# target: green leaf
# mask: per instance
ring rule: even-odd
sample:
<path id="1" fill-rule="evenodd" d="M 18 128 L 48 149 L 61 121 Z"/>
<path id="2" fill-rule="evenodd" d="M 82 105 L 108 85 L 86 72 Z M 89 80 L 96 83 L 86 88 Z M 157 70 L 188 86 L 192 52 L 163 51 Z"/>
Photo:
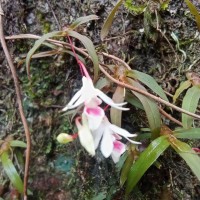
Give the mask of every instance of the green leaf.
<path id="1" fill-rule="evenodd" d="M 149 124 L 152 134 L 152 138 L 154 139 L 159 136 L 161 124 L 161 119 L 159 110 L 157 104 L 152 100 L 145 96 L 134 91 L 132 91 L 135 96 L 140 100 L 144 108 L 145 112 L 146 113 Z"/>
<path id="2" fill-rule="evenodd" d="M 191 129 L 186 129 L 178 130 L 174 132 L 174 136 L 177 138 L 188 139 L 200 139 L 200 128 L 189 128 Z"/>
<path id="3" fill-rule="evenodd" d="M 121 127 L 122 112 L 123 111 L 112 107 L 111 107 L 110 111 L 110 115 L 111 121 L 112 123 L 120 127 Z M 117 87 L 114 94 L 113 95 L 112 100 L 116 103 L 123 103 L 124 101 L 124 91 L 125 91 L 123 87 L 119 86 L 117 86 Z"/>
<path id="4" fill-rule="evenodd" d="M 194 15 L 198 28 L 199 32 L 200 30 L 200 15 L 197 9 L 189 0 L 185 0 L 185 2 L 189 8 L 190 11 L 192 15 Z"/>
<path id="5" fill-rule="evenodd" d="M 134 79 L 138 80 L 144 84 L 148 87 L 163 99 L 164 99 L 164 100 L 169 102 L 168 99 L 163 90 L 157 83 L 154 78 L 149 75 L 146 74 L 142 72 L 135 70 L 129 70 L 131 71 L 127 71 L 127 76 Z"/>
<path id="6" fill-rule="evenodd" d="M 151 133 L 142 133 L 138 134 L 137 138 L 136 136 L 137 141 L 145 140 L 146 139 L 150 139 L 151 137 Z"/>
<path id="7" fill-rule="evenodd" d="M 82 35 L 76 32 L 71 30 L 67 30 L 67 34 L 71 36 L 76 38 L 81 41 L 87 50 L 89 55 L 90 55 L 91 58 L 94 65 L 94 80 L 96 81 L 98 78 L 99 68 L 99 64 L 98 57 L 95 50 L 94 46 L 90 39 L 85 36 Z"/>
<path id="8" fill-rule="evenodd" d="M 114 8 L 113 8 L 111 12 L 105 21 L 101 30 L 101 40 L 105 40 L 103 39 L 108 35 L 110 27 L 111 27 L 115 14 L 117 11 L 120 5 L 122 4 L 123 0 L 119 0 L 116 4 Z"/>
<path id="9" fill-rule="evenodd" d="M 199 181 L 200 181 L 200 158 L 197 153 L 193 150 L 192 149 L 189 145 L 176 139 L 175 141 L 174 139 L 172 143 L 171 141 L 171 144 L 175 151 L 185 160 L 187 164 L 195 175 L 196 175 Z"/>
<path id="10" fill-rule="evenodd" d="M 195 112 L 197 108 L 200 96 L 200 88 L 198 86 L 194 86 L 191 88 L 189 88 L 186 94 L 183 99 L 182 106 L 182 108 L 190 112 L 195 113 Z M 183 127 L 187 129 L 192 127 L 193 119 L 194 118 L 190 116 L 183 113 L 182 114 L 182 121 Z"/>
<path id="11" fill-rule="evenodd" d="M 3 152 L 1 155 L 1 159 L 3 167 L 3 168 L 5 171 L 11 182 L 16 189 L 21 193 L 23 193 L 23 183 L 15 167 L 10 159 L 8 154 L 7 152 Z"/>
<path id="12" fill-rule="evenodd" d="M 142 109 L 140 110 L 144 110 L 144 108 L 142 104 L 138 99 L 138 98 L 133 95 L 129 92 L 126 92 L 125 100 L 129 103 L 137 108 Z"/>
<path id="13" fill-rule="evenodd" d="M 10 146 L 13 147 L 19 147 L 26 148 L 27 147 L 26 143 L 25 143 L 22 141 L 17 140 L 13 140 L 9 142 Z"/>
<path id="14" fill-rule="evenodd" d="M 44 35 L 39 39 L 36 41 L 34 45 L 28 53 L 26 59 L 26 68 L 28 76 L 30 76 L 30 62 L 31 58 L 37 49 L 42 45 L 44 41 L 52 37 L 62 34 L 62 31 L 56 31 L 54 32 L 48 33 Z"/>
<path id="15" fill-rule="evenodd" d="M 110 85 L 110 80 L 109 82 L 108 78 L 104 77 L 100 77 L 96 83 L 95 86 L 95 88 L 97 88 L 101 90 L 105 87 Z"/>
<path id="16" fill-rule="evenodd" d="M 90 200 L 102 200 L 106 199 L 106 192 L 100 192 L 100 193 L 95 195 L 95 197 L 91 197 L 93 198 Z"/>
<path id="17" fill-rule="evenodd" d="M 162 136 L 151 142 L 151 143 L 140 155 L 139 157 L 132 166 L 128 175 L 128 177 L 126 187 L 126 195 L 128 195 L 136 185 L 141 178 L 147 170 L 158 158 L 168 147 L 170 144 L 166 136 Z"/>
<path id="18" fill-rule="evenodd" d="M 98 16 L 94 15 L 91 15 L 87 16 L 81 17 L 75 20 L 69 27 L 70 29 L 74 29 L 78 27 L 80 25 L 87 22 L 92 20 L 96 20 L 99 19 Z"/>
<path id="19" fill-rule="evenodd" d="M 152 134 L 152 138 L 154 139 L 159 136 L 160 132 L 161 124 L 161 118 L 157 103 L 156 105 L 156 102 L 149 98 L 143 95 L 138 93 L 139 92 L 132 91 L 133 94 L 139 99 L 143 106 L 146 114 Z M 133 86 L 145 91 L 147 90 L 139 83 L 133 80 L 129 79 L 129 83 L 133 85 Z"/>
<path id="20" fill-rule="evenodd" d="M 168 7 L 171 0 L 166 0 L 162 3 L 161 4 L 161 9 L 163 10 L 167 10 Z"/>
<path id="21" fill-rule="evenodd" d="M 128 175 L 128 174 L 131 168 L 131 166 L 132 166 L 135 159 L 133 155 L 130 153 L 127 158 L 123 166 L 122 171 L 120 177 L 120 184 L 122 187 L 127 179 Z"/>
<path id="22" fill-rule="evenodd" d="M 143 13 L 146 7 L 146 4 L 142 5 L 134 5 L 132 0 L 126 0 L 124 4 L 126 8 L 130 11 L 134 12 L 136 15 L 139 14 Z"/>
<path id="23" fill-rule="evenodd" d="M 191 81 L 188 80 L 183 82 L 180 84 L 180 86 L 176 91 L 173 97 L 173 103 L 177 102 L 176 101 L 176 100 L 183 91 L 187 89 L 191 86 Z"/>

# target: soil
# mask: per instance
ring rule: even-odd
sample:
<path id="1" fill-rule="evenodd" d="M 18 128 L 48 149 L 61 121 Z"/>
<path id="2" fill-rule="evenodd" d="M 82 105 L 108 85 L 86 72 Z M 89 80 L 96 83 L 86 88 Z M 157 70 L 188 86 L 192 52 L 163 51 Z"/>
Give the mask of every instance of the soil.
<path id="1" fill-rule="evenodd" d="M 6 40 L 17 70 L 22 91 L 24 108 L 31 131 L 31 137 L 32 145 L 29 184 L 30 195 L 29 199 L 59 200 L 82 199 L 102 200 L 106 199 L 119 200 L 124 199 L 124 187 L 121 188 L 119 183 L 120 171 L 111 159 L 105 159 L 99 151 L 94 158 L 88 156 L 81 146 L 78 140 L 66 145 L 57 144 L 56 137 L 60 132 L 72 133 L 76 131 L 72 117 L 60 112 L 81 85 L 81 78 L 76 61 L 72 56 L 65 54 L 44 58 L 31 59 L 31 69 L 32 81 L 30 85 L 27 75 L 24 60 L 27 53 L 35 43 L 33 39 L 19 39 L 17 40 Z M 112 0 L 73 0 L 65 0 L 61 1 L 51 0 L 8 0 L 3 2 L 4 18 L 4 32 L 6 36 L 30 33 L 37 35 L 41 35 L 61 29 L 69 25 L 79 17 L 94 14 L 99 16 L 99 20 L 90 22 L 81 26 L 77 31 L 89 37 L 97 49 L 101 49 L 128 62 L 132 69 L 136 69 L 153 76 L 165 91 L 173 94 L 181 82 L 186 79 L 185 72 L 190 66 L 194 73 L 200 73 L 199 63 L 200 49 L 200 36 L 194 19 L 184 2 L 180 0 L 171 0 L 168 8 L 164 11 L 158 11 L 160 20 L 157 25 L 155 21 L 148 27 L 150 31 L 145 33 L 145 22 L 143 14 L 135 14 L 122 7 L 118 11 L 107 39 L 102 42 L 100 38 L 100 31 L 105 20 L 116 2 Z M 152 166 L 142 178 L 138 185 L 129 198 L 136 200 L 160 199 L 164 200 L 173 199 L 195 200 L 200 199 L 200 183 L 183 160 L 169 148 L 159 160 L 161 167 Z M 4 138 L 9 135 L 13 135 L 16 139 L 25 141 L 24 130 L 18 112 L 12 76 L 1 47 L 0 52 L 0 138 Z M 143 127 L 147 127 L 147 121 L 144 113 L 133 108 L 133 113 L 129 116 L 123 115 L 123 121 L 122 126 L 133 132 L 139 131 Z M 0 178 L 0 196 L 4 199 L 10 199 L 14 190 L 1 169 Z M 171 36 L 172 31 L 177 36 L 181 49 L 185 52 L 186 56 L 177 48 L 176 43 Z M 200 146 L 200 141 L 188 142 L 196 147 Z M 23 177 L 23 163 L 19 163 L 18 167 Z M 176 126 L 168 120 L 164 121 L 172 128 Z M 200 11 L 200 4 L 197 0 L 193 2 Z M 174 116 L 180 119 L 180 114 L 175 112 Z M 156 1 L 149 1 L 154 8 Z M 39 51 L 45 51 L 47 47 L 42 47 Z M 76 46 L 82 46 L 79 42 L 75 41 Z M 91 62 L 87 65 L 92 68 Z M 138 4 L 144 2 L 137 0 Z M 159 31 L 155 28 L 159 25 Z M 199 126 L 198 121 L 195 126 Z"/>

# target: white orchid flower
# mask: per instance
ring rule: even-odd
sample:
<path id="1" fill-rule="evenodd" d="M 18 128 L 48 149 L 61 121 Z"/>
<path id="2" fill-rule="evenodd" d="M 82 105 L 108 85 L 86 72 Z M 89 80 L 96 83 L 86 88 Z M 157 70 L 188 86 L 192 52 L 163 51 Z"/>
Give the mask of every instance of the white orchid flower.
<path id="1" fill-rule="evenodd" d="M 84 113 L 82 115 L 82 126 L 79 121 L 80 117 L 77 117 L 76 120 L 76 125 L 78 129 L 78 134 L 81 145 L 86 149 L 91 156 L 94 156 L 95 154 L 95 149 L 93 137 L 91 132 L 89 128 L 87 119 Z"/>
<path id="2" fill-rule="evenodd" d="M 99 102 L 102 101 L 98 98 L 101 98 L 104 102 L 113 107 L 117 109 L 124 110 L 128 110 L 130 109 L 126 108 L 121 107 L 126 104 L 126 102 L 122 103 L 114 103 L 112 99 L 106 95 L 100 90 L 95 88 L 91 79 L 88 77 L 83 76 L 82 81 L 83 85 L 81 89 L 76 93 L 75 94 L 68 104 L 63 109 L 63 111 L 67 111 L 69 109 L 73 109 L 84 103 L 87 105 L 91 103 L 94 99 L 97 100 L 97 98 Z"/>
<path id="3" fill-rule="evenodd" d="M 130 139 L 131 137 L 135 137 L 137 136 L 136 134 L 132 134 L 125 130 L 117 126 L 112 124 L 108 121 L 107 117 L 104 117 L 104 118 L 98 129 L 92 132 L 93 134 L 94 139 L 94 143 L 95 149 L 97 148 L 101 139 L 101 142 L 100 149 L 102 153 L 106 158 L 110 156 L 110 155 L 113 157 L 114 163 L 117 159 L 118 161 L 119 156 L 125 151 L 125 146 L 122 145 L 125 145 L 117 140 L 120 140 L 122 135 L 122 137 L 123 137 L 132 143 L 137 144 L 142 144 L 139 142 L 137 142 Z M 119 148 L 118 149 L 116 145 L 118 145 Z"/>

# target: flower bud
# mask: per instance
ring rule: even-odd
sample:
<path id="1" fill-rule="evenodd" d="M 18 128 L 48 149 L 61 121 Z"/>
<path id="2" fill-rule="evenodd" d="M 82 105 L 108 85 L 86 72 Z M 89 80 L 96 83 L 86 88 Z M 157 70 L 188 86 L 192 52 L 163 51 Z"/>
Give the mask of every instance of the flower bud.
<path id="1" fill-rule="evenodd" d="M 62 144 L 65 144 L 70 142 L 73 141 L 73 137 L 71 135 L 64 133 L 60 133 L 57 137 L 57 141 Z"/>

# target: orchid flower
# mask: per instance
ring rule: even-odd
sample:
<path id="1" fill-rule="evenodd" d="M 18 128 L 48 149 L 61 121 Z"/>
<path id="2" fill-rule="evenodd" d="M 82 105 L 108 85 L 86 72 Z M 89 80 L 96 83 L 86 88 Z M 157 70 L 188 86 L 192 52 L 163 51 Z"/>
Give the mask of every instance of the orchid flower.
<path id="1" fill-rule="evenodd" d="M 104 118 L 98 129 L 92 132 L 94 139 L 94 143 L 95 149 L 97 148 L 101 139 L 101 143 L 100 148 L 102 153 L 106 158 L 110 156 L 111 155 L 115 163 L 118 160 L 122 153 L 124 153 L 125 149 L 125 145 L 122 143 L 117 140 L 119 140 L 123 137 L 132 143 L 136 144 L 140 144 L 140 142 L 137 142 L 130 139 L 129 138 L 137 136 L 136 134 L 132 134 L 125 130 L 117 126 L 112 124 L 108 121 L 107 117 L 104 117 Z"/>
<path id="2" fill-rule="evenodd" d="M 87 117 L 89 127 L 91 131 L 93 131 L 97 129 L 100 125 L 102 121 L 103 117 L 104 119 L 105 114 L 104 110 L 98 105 L 100 105 L 102 101 L 96 97 L 94 97 L 89 103 L 85 105 L 83 112 Z"/>
<path id="3" fill-rule="evenodd" d="M 94 99 L 100 102 L 102 101 L 98 98 L 100 98 L 106 103 L 111 106 L 117 109 L 124 110 L 128 110 L 130 109 L 126 108 L 121 107 L 126 104 L 126 102 L 122 103 L 114 103 L 112 99 L 106 95 L 101 91 L 100 90 L 95 88 L 94 86 L 91 78 L 83 76 L 82 81 L 83 85 L 81 89 L 76 93 L 75 94 L 68 104 L 63 109 L 63 111 L 67 111 L 69 109 L 73 109 L 77 107 L 83 103 L 85 103 L 85 105 L 89 105 Z"/>
<path id="4" fill-rule="evenodd" d="M 89 128 L 87 119 L 84 113 L 82 115 L 82 126 L 79 121 L 80 119 L 80 117 L 77 117 L 75 123 L 76 121 L 76 125 L 78 129 L 78 134 L 81 145 L 87 150 L 90 155 L 94 156 L 95 154 L 95 150 L 93 137 Z"/>

